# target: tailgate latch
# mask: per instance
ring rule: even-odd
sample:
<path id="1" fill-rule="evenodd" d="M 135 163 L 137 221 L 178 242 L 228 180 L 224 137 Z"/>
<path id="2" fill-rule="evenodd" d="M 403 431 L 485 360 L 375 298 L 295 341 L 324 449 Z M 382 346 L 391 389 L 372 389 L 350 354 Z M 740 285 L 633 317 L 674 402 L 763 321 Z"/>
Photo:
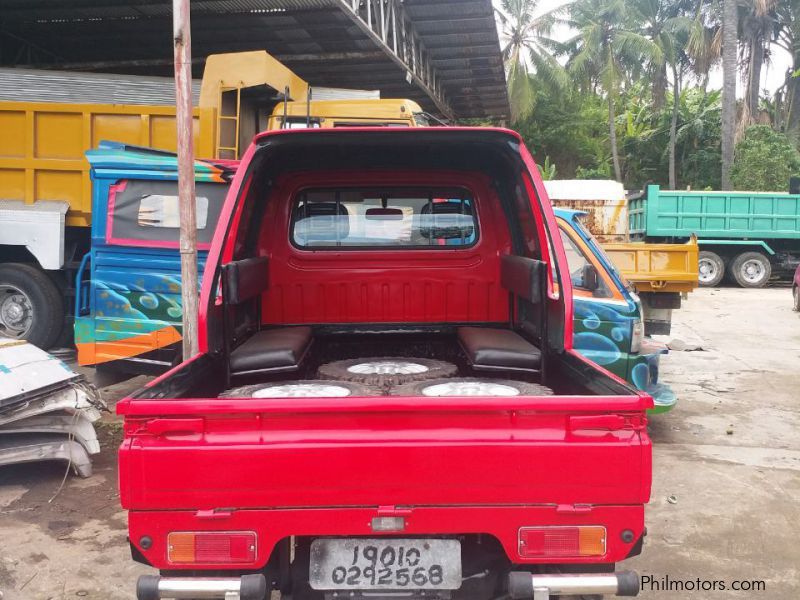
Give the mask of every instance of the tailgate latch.
<path id="1" fill-rule="evenodd" d="M 611 414 L 603 415 L 590 415 L 570 416 L 568 422 L 570 431 L 585 430 L 614 431 L 626 428 L 629 423 L 627 419 L 621 415 Z"/>
<path id="2" fill-rule="evenodd" d="M 592 512 L 593 506 L 589 504 L 558 504 L 556 507 L 556 512 L 561 514 L 566 513 L 574 514 L 577 513 L 587 513 Z"/>
<path id="3" fill-rule="evenodd" d="M 196 518 L 206 520 L 219 520 L 226 519 L 231 517 L 234 509 L 230 508 L 215 508 L 217 509 L 205 510 L 198 510 L 194 513 Z"/>
<path id="4" fill-rule="evenodd" d="M 157 418 L 147 422 L 144 429 L 149 433 L 157 436 L 168 434 L 176 435 L 181 434 L 199 434 L 204 432 L 204 420 L 201 418 Z"/>

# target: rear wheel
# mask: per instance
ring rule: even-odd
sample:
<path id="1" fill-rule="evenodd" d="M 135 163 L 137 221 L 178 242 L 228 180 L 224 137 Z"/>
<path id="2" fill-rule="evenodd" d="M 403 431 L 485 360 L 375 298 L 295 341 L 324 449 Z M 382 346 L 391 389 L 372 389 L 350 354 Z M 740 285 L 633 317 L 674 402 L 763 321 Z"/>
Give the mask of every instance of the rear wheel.
<path id="1" fill-rule="evenodd" d="M 46 350 L 54 344 L 63 327 L 64 311 L 61 293 L 53 282 L 44 272 L 32 265 L 20 263 L 9 263 L 0 265 L 0 337 L 24 340 Z"/>
<path id="2" fill-rule="evenodd" d="M 757 288 L 764 287 L 770 279 L 771 273 L 771 264 L 766 256 L 758 252 L 746 252 L 737 256 L 734 260 L 731 267 L 733 276 L 739 286 L 747 288 Z"/>
<path id="3" fill-rule="evenodd" d="M 714 287 L 720 283 L 725 273 L 725 265 L 723 259 L 716 253 L 709 251 L 701 251 L 699 254 L 698 267 L 698 273 L 699 285 L 705 287 Z"/>
<path id="4" fill-rule="evenodd" d="M 397 357 L 380 357 L 376 358 L 351 359 L 338 361 L 325 364 L 319 368 L 318 375 L 322 379 L 357 382 L 386 390 L 393 386 L 416 381 L 420 381 L 452 376 L 457 373 L 457 366 L 451 363 L 432 359 Z"/>
<path id="5" fill-rule="evenodd" d="M 391 395 L 411 396 L 446 397 L 477 396 L 499 396 L 503 397 L 552 395 L 553 391 L 546 386 L 513 380 L 473 378 L 446 378 L 405 384 L 394 387 L 391 391 Z"/>
<path id="6" fill-rule="evenodd" d="M 274 382 L 250 385 L 224 391 L 219 397 L 254 398 L 324 397 L 375 396 L 380 394 L 376 389 L 357 383 L 320 380 L 300 380 L 294 381 Z"/>

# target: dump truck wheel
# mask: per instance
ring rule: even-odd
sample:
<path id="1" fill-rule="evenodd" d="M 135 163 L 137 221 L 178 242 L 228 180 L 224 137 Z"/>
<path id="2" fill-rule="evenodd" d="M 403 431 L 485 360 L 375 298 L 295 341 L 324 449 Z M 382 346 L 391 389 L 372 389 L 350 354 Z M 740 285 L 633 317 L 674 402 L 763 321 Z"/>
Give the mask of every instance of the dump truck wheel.
<path id="1" fill-rule="evenodd" d="M 747 288 L 760 288 L 765 286 L 771 277 L 771 263 L 767 257 L 759 252 L 744 252 L 736 257 L 731 266 L 732 273 L 735 280 L 739 286 Z"/>
<path id="2" fill-rule="evenodd" d="M 699 285 L 703 287 L 713 287 L 718 285 L 721 281 L 725 273 L 725 265 L 723 260 L 718 254 L 708 251 L 702 251 L 699 253 L 698 268 L 698 273 Z"/>
<path id="3" fill-rule="evenodd" d="M 500 379 L 466 378 L 454 377 L 452 378 L 443 378 L 405 384 L 396 386 L 391 389 L 391 395 L 404 396 L 452 397 L 467 396 L 497 396 L 504 397 L 527 396 L 548 396 L 553 394 L 552 389 L 542 385 L 513 380 Z"/>
<path id="4" fill-rule="evenodd" d="M 322 379 L 357 382 L 369 385 L 386 391 L 393 386 L 416 381 L 420 381 L 451 376 L 455 375 L 458 370 L 456 365 L 448 362 L 430 359 L 398 357 L 372 357 L 366 358 L 342 360 L 324 364 L 318 369 L 318 376 Z"/>
<path id="5" fill-rule="evenodd" d="M 20 263 L 8 263 L 0 265 L 0 337 L 24 340 L 45 350 L 49 349 L 55 342 L 63 328 L 64 313 L 62 296 L 55 284 L 43 271 L 32 265 Z"/>
<path id="6" fill-rule="evenodd" d="M 345 397 L 374 396 L 381 395 L 378 390 L 362 384 L 350 382 L 341 382 L 325 380 L 298 380 L 255 384 L 224 391 L 219 397 L 252 398 L 280 398 L 303 397 Z"/>

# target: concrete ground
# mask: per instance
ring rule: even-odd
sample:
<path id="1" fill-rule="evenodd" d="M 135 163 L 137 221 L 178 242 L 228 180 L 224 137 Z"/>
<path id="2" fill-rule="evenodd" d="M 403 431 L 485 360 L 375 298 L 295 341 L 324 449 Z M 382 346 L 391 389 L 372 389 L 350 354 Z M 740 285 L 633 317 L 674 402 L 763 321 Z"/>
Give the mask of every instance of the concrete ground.
<path id="1" fill-rule="evenodd" d="M 649 430 L 654 443 L 653 495 L 647 513 L 648 534 L 643 555 L 624 564 L 657 581 L 718 581 L 726 585 L 726 591 L 644 591 L 640 597 L 668 600 L 689 598 L 800 599 L 800 314 L 792 313 L 789 288 L 755 290 L 725 288 L 695 291 L 675 315 L 675 347 L 702 348 L 692 351 L 674 351 L 663 359 L 661 378 L 678 392 L 680 400 L 673 412 L 652 418 Z M 115 450 L 120 436 L 118 420 L 109 414 L 100 429 L 103 451 L 95 460 L 95 475 L 86 481 L 70 476 L 60 491 L 64 467 L 46 464 L 0 468 L 0 592 L 3 600 L 64 600 L 74 598 L 112 600 L 133 598 L 135 577 L 150 570 L 131 561 L 127 546 L 125 513 L 118 508 Z M 103 388 L 110 404 L 143 382 L 142 378 Z M 729 587 L 738 580 L 764 580 L 766 591 L 734 592 Z"/>

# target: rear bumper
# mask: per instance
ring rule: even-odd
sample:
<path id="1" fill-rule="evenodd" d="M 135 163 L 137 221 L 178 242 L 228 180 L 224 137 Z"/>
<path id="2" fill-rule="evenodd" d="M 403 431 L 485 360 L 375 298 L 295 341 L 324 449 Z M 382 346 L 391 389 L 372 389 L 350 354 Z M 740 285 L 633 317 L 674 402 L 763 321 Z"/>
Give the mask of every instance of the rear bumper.
<path id="1" fill-rule="evenodd" d="M 147 575 L 140 577 L 137 582 L 136 600 L 159 600 L 166 598 L 177 600 L 186 599 L 197 600 L 201 599 L 238 600 L 265 600 L 267 592 L 267 583 L 265 577 L 260 574 L 239 577 L 223 578 L 165 578 Z"/>
<path id="2" fill-rule="evenodd" d="M 513 600 L 546 600 L 553 595 L 592 595 L 637 596 L 640 590 L 640 581 L 638 575 L 631 571 L 599 575 L 534 574 L 526 572 L 513 572 L 509 574 L 508 589 L 508 595 Z"/>
<path id="3" fill-rule="evenodd" d="M 511 572 L 508 581 L 508 595 L 513 600 L 548 600 L 552 595 L 571 594 L 592 594 L 622 596 L 637 596 L 640 588 L 638 575 L 630 571 L 610 574 L 565 575 L 561 574 L 533 574 L 526 572 Z M 262 600 L 266 597 L 267 585 L 263 575 L 247 575 L 237 578 L 164 578 L 156 576 L 141 576 L 137 583 L 137 600 L 160 600 L 164 598 L 189 598 L 194 599 L 201 598 L 225 600 L 231 598 L 238 600 Z"/>
<path id="4" fill-rule="evenodd" d="M 547 506 L 478 506 L 401 508 L 385 507 L 209 511 L 130 511 L 129 516 L 129 537 L 139 559 L 161 570 L 207 570 L 250 571 L 264 568 L 279 540 L 294 536 L 319 537 L 323 536 L 372 537 L 384 535 L 371 530 L 371 521 L 376 516 L 404 516 L 406 528 L 392 534 L 413 537 L 483 534 L 497 538 L 512 564 L 601 564 L 616 563 L 637 552 L 644 528 L 644 507 L 640 505 L 630 506 L 551 505 Z M 250 563 L 228 564 L 197 564 L 183 565 L 170 563 L 167 558 L 167 537 L 170 532 L 206 532 L 211 531 L 253 531 L 257 536 L 255 559 Z M 519 528 L 533 526 L 574 526 L 599 525 L 606 528 L 606 552 L 603 556 L 580 557 L 522 557 L 519 551 Z"/>

